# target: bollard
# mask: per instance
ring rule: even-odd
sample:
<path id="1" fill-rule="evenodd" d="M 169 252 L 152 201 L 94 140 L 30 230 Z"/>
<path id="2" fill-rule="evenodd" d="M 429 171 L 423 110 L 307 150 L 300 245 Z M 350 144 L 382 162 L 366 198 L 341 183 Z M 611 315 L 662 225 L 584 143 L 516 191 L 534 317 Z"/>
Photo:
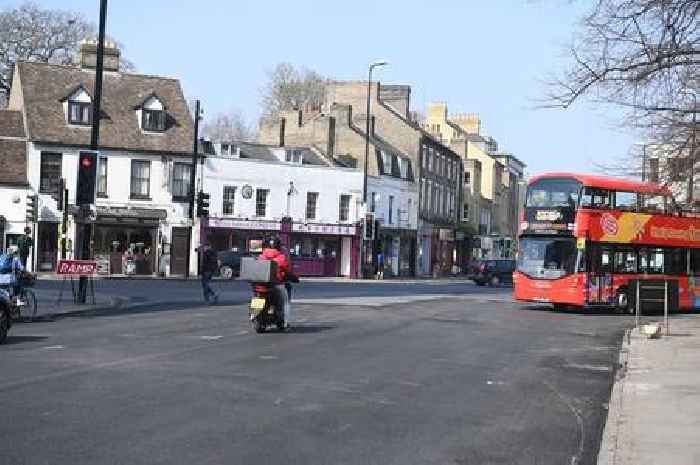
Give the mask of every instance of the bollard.
<path id="1" fill-rule="evenodd" d="M 636 293 L 636 303 L 635 322 L 635 326 L 638 330 L 639 329 L 640 323 L 640 293 L 641 281 L 637 280 Z"/>
<path id="2" fill-rule="evenodd" d="M 665 290 L 664 299 L 664 323 L 666 337 L 670 335 L 669 323 L 668 314 L 668 281 L 664 279 L 664 292 Z"/>

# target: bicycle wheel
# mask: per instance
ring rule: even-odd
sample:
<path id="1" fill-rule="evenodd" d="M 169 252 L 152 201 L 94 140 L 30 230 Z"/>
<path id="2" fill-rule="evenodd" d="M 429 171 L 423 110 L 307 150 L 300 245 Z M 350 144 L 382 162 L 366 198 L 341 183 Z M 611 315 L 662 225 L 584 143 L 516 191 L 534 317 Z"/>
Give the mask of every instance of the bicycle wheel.
<path id="1" fill-rule="evenodd" d="M 35 293 L 29 289 L 23 289 L 21 296 L 25 303 L 25 305 L 21 308 L 20 312 L 23 318 L 28 321 L 33 321 L 36 316 L 37 310 L 37 301 Z"/>

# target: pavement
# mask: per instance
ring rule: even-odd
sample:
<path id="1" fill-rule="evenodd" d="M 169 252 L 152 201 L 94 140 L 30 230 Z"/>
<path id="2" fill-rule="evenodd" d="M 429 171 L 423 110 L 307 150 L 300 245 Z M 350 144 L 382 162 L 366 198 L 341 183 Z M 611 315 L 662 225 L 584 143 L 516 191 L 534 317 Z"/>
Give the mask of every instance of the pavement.
<path id="1" fill-rule="evenodd" d="M 700 373 L 698 359 L 700 351 L 700 315 L 684 315 L 670 318 L 670 335 L 655 339 L 648 338 L 635 329 L 631 330 L 623 345 L 620 357 L 620 368 L 612 393 L 609 412 L 598 461 L 599 465 L 700 465 Z"/>
<path id="2" fill-rule="evenodd" d="M 510 289 L 486 289 L 467 284 L 302 283 L 297 290 L 294 330 L 288 333 L 254 334 L 246 320 L 246 305 L 232 302 L 248 288 L 232 284 L 220 285 L 230 303 L 208 306 L 187 304 L 142 307 L 139 311 L 85 313 L 14 326 L 0 352 L 0 396 L 4 420 L 0 426 L 2 464 L 189 464 L 193 463 L 398 465 L 425 464 L 474 464 L 575 465 L 596 463 L 622 338 L 632 319 L 620 315 L 559 313 L 543 307 L 518 305 L 509 299 Z M 174 283 L 132 285 L 122 295 L 155 299 L 191 296 L 196 288 Z"/>

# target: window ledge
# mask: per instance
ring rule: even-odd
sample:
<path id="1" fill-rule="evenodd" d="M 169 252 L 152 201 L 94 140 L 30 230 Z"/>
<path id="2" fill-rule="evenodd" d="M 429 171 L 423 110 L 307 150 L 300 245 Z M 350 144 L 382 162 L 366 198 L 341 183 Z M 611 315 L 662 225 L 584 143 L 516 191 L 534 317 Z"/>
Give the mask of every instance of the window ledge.
<path id="1" fill-rule="evenodd" d="M 147 196 L 137 195 L 131 194 L 130 197 L 131 200 L 139 200 L 150 201 L 153 199 L 149 196 Z"/>

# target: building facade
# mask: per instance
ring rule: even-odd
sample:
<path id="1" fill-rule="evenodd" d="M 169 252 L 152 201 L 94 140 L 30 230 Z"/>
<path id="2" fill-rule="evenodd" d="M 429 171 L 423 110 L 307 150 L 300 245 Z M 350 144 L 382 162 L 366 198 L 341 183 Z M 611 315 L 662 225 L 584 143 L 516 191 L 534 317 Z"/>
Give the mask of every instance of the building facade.
<path id="1" fill-rule="evenodd" d="M 217 250 L 232 250 L 255 253 L 261 250 L 264 240 L 272 236 L 278 236 L 289 253 L 293 269 L 299 276 L 334 276 L 357 277 L 359 270 L 362 173 L 354 168 L 337 167 L 313 149 L 299 146 L 283 147 L 234 141 L 210 144 L 203 167 L 201 189 L 210 194 L 209 217 L 201 220 L 201 240 L 209 243 Z"/>
<path id="2" fill-rule="evenodd" d="M 388 202 L 395 195 L 390 193 L 398 182 L 405 197 L 404 206 L 409 212 L 407 218 L 416 219 L 398 224 L 388 223 L 388 215 L 379 215 L 378 242 L 374 240 L 365 254 L 367 267 L 371 270 L 373 257 L 379 249 L 391 260 L 390 271 L 402 274 L 439 274 L 451 272 L 454 263 L 456 230 L 458 215 L 457 205 L 461 204 L 461 159 L 447 147 L 437 141 L 410 119 L 410 86 L 384 86 L 375 82 L 370 90 L 371 112 L 369 141 L 370 147 L 367 163 L 369 176 L 366 208 L 368 213 L 372 213 L 372 192 Z M 326 151 L 327 155 L 349 166 L 364 167 L 367 119 L 365 108 L 368 90 L 366 81 L 340 81 L 327 85 L 326 101 L 322 108 L 307 116 L 300 112 L 286 113 L 277 118 L 263 122 L 260 129 L 261 142 L 280 145 L 305 143 Z"/>
<path id="3" fill-rule="evenodd" d="M 101 273 L 184 275 L 190 246 L 189 237 L 191 225 L 188 215 L 189 184 L 191 171 L 190 153 L 193 136 L 193 125 L 179 81 L 170 78 L 122 73 L 118 71 L 118 50 L 109 49 L 110 60 L 105 62 L 98 157 L 96 215 L 91 223 L 92 235 L 91 248 Z M 39 195 L 39 217 L 36 225 L 34 269 L 38 271 L 54 271 L 63 245 L 68 258 L 75 255 L 75 234 L 77 229 L 72 215 L 67 215 L 67 230 L 65 240 L 61 239 L 64 214 L 59 204 L 61 179 L 65 180 L 69 206 L 75 203 L 79 153 L 90 148 L 94 79 L 94 43 L 81 46 L 81 67 L 19 62 L 15 67 L 8 109 L 21 115 L 26 137 L 25 162 L 28 190 Z"/>
<path id="4" fill-rule="evenodd" d="M 423 128 L 461 156 L 465 166 L 464 179 L 465 194 L 461 205 L 463 221 L 476 233 L 469 245 L 469 252 L 465 251 L 461 254 L 463 263 L 473 258 L 513 258 L 521 205 L 525 187 L 524 178 L 524 163 L 511 154 L 500 151 L 496 139 L 481 134 L 481 121 L 478 116 L 469 114 L 449 116 L 446 103 L 430 103 Z"/>

